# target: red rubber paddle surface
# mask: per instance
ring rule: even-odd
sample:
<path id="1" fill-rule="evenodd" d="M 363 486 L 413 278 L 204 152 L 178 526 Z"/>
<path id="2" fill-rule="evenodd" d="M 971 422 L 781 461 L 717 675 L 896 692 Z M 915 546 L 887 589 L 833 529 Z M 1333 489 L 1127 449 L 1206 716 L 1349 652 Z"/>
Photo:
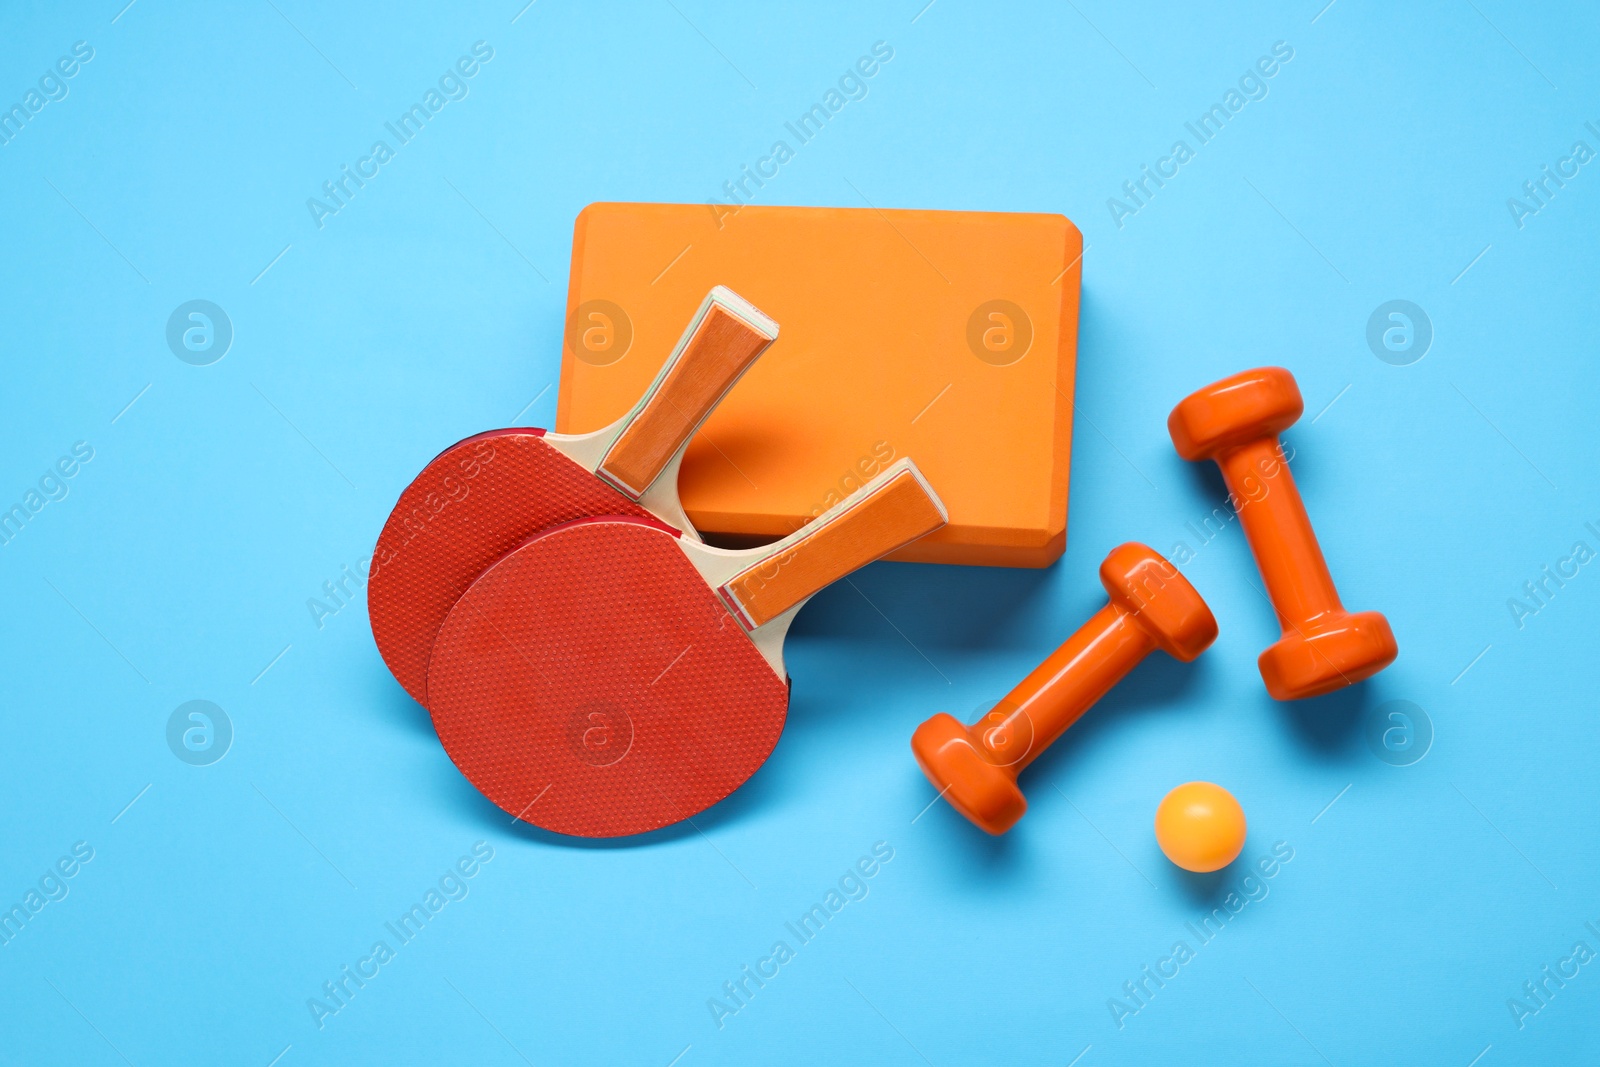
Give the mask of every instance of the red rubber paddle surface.
<path id="1" fill-rule="evenodd" d="M 652 521 L 607 517 L 569 524 L 538 534 L 496 563 L 458 600 L 438 634 L 428 677 L 429 705 L 438 734 L 452 760 L 481 792 L 508 813 L 547 830 L 589 838 L 637 834 L 688 818 L 728 795 L 760 767 L 775 746 L 786 719 L 789 690 L 679 548 L 674 534 Z"/>
<path id="2" fill-rule="evenodd" d="M 437 633 L 454 603 L 488 566 L 533 534 L 552 525 L 600 514 L 648 517 L 649 513 L 544 441 L 542 429 L 506 429 L 466 438 L 437 456 L 403 492 L 380 534 L 369 571 L 368 610 L 374 639 L 389 669 L 411 696 L 427 705 L 427 667 Z"/>

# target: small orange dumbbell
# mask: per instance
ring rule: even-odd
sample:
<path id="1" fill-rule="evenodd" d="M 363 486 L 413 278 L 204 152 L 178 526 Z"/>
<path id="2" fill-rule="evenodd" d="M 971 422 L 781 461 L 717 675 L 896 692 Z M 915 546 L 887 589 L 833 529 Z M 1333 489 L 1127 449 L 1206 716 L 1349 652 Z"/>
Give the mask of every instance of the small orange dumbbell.
<path id="1" fill-rule="evenodd" d="M 1000 835 L 1019 821 L 1027 806 L 1016 780 L 1022 770 L 1155 648 L 1160 648 L 1181 661 L 1190 662 L 1209 646 L 1217 635 L 1217 622 L 1199 594 L 1169 561 L 1144 544 L 1128 543 L 1115 548 L 1100 566 L 1100 579 L 1110 595 L 1109 602 L 983 717 L 969 728 L 943 712 L 920 724 L 911 741 L 913 753 L 927 777 L 958 811 L 987 832 Z"/>
<path id="2" fill-rule="evenodd" d="M 1378 612 L 1351 613 L 1343 608 L 1288 465 L 1283 461 L 1277 435 L 1299 419 L 1304 405 L 1294 377 L 1286 369 L 1271 367 L 1240 372 L 1193 393 L 1174 407 L 1167 424 L 1177 451 L 1186 460 L 1214 459 L 1221 469 L 1284 634 L 1258 657 L 1258 665 L 1269 692 L 1278 701 L 1320 696 L 1372 676 L 1393 662 L 1399 650 L 1387 619 Z"/>

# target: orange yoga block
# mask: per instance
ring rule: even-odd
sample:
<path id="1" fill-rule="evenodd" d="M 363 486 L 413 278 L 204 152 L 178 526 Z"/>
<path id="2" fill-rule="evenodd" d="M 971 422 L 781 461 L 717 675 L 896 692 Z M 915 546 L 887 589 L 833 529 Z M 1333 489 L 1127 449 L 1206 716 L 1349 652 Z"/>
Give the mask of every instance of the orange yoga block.
<path id="1" fill-rule="evenodd" d="M 1025 567 L 1046 567 L 1061 555 L 1065 541 L 1082 237 L 1064 215 L 909 210 L 597 203 L 580 212 L 575 228 L 556 426 L 560 433 L 581 433 L 613 423 L 635 403 L 672 347 L 671 324 L 686 320 L 711 286 L 724 283 L 777 320 L 782 337 L 731 392 L 690 444 L 681 467 L 680 493 L 690 521 L 713 542 L 738 547 L 784 537 L 850 494 L 899 457 L 912 457 L 948 506 L 949 525 L 888 557 L 898 560 Z"/>

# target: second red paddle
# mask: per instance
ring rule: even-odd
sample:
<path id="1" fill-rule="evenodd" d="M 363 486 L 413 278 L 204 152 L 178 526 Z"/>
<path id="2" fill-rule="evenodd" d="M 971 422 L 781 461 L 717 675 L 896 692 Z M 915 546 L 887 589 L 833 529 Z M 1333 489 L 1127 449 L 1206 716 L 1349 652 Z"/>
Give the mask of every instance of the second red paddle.
<path id="1" fill-rule="evenodd" d="M 428 684 L 434 725 L 451 759 L 483 794 L 513 816 L 550 830 L 592 838 L 642 833 L 692 816 L 730 794 L 765 762 L 783 729 L 790 695 L 781 647 L 797 610 L 824 586 L 946 524 L 946 510 L 910 460 L 902 459 L 796 534 L 763 548 L 731 551 L 692 542 L 658 522 L 624 517 L 585 520 L 551 528 L 524 543 L 483 574 L 450 612 L 435 643 Z"/>

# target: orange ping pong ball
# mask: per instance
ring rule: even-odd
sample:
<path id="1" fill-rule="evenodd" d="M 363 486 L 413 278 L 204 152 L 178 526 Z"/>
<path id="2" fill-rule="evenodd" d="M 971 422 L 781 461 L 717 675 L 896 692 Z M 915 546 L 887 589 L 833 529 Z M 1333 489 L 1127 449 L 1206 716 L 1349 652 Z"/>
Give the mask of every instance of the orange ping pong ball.
<path id="1" fill-rule="evenodd" d="M 1227 866 L 1241 853 L 1246 837 L 1246 820 L 1241 807 L 1233 795 L 1219 785 L 1196 780 L 1174 788 L 1160 801 L 1155 818 L 1155 832 L 1159 846 L 1168 859 L 1181 868 L 1194 872 L 1212 872 Z"/>

